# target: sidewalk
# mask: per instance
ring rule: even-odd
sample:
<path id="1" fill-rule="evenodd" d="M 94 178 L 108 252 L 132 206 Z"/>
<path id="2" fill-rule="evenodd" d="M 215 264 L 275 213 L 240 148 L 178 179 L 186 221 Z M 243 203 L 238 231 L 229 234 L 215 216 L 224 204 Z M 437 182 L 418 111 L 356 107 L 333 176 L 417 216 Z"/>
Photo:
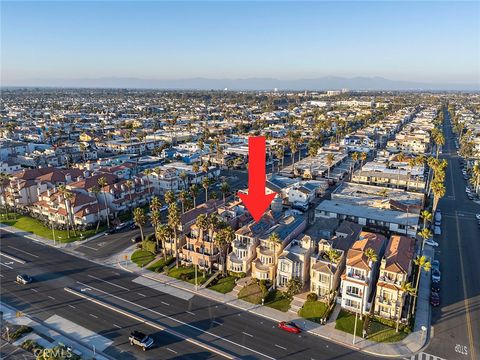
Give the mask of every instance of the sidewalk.
<path id="1" fill-rule="evenodd" d="M 128 249 L 121 254 L 117 255 L 117 266 L 124 270 L 163 284 L 165 284 L 164 291 L 168 292 L 169 286 L 172 290 L 171 295 L 175 296 L 179 289 L 218 302 L 255 314 L 276 322 L 285 321 L 294 321 L 306 331 L 315 335 L 340 344 L 344 346 L 370 354 L 378 356 L 389 357 L 407 357 L 421 350 L 429 337 L 421 329 L 427 319 L 429 324 L 429 316 L 417 316 L 417 320 L 414 332 L 401 341 L 396 343 L 380 343 L 374 342 L 357 337 L 354 345 L 353 342 L 353 335 L 335 329 L 335 321 L 331 322 L 325 326 L 300 318 L 297 314 L 290 312 L 283 312 L 266 306 L 256 305 L 250 303 L 239 299 L 230 293 L 224 294 L 204 288 L 195 289 L 195 285 L 161 274 L 138 268 L 135 263 L 125 259 L 125 255 L 128 254 Z M 418 301 L 418 306 L 419 312 L 427 308 L 429 313 L 429 308 L 428 297 L 421 296 Z M 429 287 L 426 279 L 422 278 L 420 295 L 428 291 Z M 417 331 L 417 322 L 420 329 Z"/>
<path id="2" fill-rule="evenodd" d="M 45 323 L 25 314 L 18 318 L 16 314 L 17 310 L 2 302 L 0 305 L 0 311 L 3 312 L 3 320 L 16 325 L 25 325 L 30 326 L 33 330 L 33 332 L 26 335 L 12 344 L 18 347 L 28 339 L 35 341 L 46 348 L 52 348 L 60 343 L 71 347 L 75 353 L 82 356 L 82 359 L 111 360 L 112 358 L 100 352 L 96 351 L 94 352 L 92 348 L 82 343 L 67 333 L 61 333 Z"/>

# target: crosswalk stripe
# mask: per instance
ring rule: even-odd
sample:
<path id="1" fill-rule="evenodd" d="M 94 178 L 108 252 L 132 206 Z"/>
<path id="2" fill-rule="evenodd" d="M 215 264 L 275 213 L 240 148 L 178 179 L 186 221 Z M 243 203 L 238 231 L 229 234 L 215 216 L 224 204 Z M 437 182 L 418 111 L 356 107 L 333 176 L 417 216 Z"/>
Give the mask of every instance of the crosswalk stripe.
<path id="1" fill-rule="evenodd" d="M 411 356 L 410 360 L 445 360 L 444 358 L 438 357 L 434 355 L 422 352 L 416 354 Z"/>

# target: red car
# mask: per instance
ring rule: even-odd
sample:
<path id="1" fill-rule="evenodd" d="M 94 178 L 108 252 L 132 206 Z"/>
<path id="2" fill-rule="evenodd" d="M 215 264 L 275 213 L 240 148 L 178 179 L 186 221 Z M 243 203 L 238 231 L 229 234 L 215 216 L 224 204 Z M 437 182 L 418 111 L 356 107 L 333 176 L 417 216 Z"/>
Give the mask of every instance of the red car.
<path id="1" fill-rule="evenodd" d="M 430 304 L 435 307 L 439 306 L 440 304 L 440 297 L 439 293 L 432 292 L 430 296 Z"/>
<path id="2" fill-rule="evenodd" d="M 278 324 L 278 327 L 283 330 L 288 332 L 297 334 L 301 332 L 301 330 L 295 323 L 291 322 L 285 322 L 283 321 Z"/>

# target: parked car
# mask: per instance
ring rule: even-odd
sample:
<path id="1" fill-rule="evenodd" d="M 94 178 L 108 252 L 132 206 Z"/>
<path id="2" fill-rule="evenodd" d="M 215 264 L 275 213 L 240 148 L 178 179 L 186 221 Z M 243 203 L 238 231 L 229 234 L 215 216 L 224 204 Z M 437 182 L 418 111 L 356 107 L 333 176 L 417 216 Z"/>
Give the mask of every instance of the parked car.
<path id="1" fill-rule="evenodd" d="M 140 235 L 138 235 L 136 236 L 131 238 L 131 240 L 133 243 L 137 243 L 141 242 L 142 239 Z"/>
<path id="2" fill-rule="evenodd" d="M 437 269 L 433 269 L 431 275 L 433 283 L 434 282 L 440 282 L 441 278 L 441 272 Z"/>
<path id="3" fill-rule="evenodd" d="M 143 351 L 146 351 L 147 349 L 152 347 L 154 343 L 154 340 L 150 337 L 143 333 L 138 331 L 132 331 L 129 337 L 129 341 L 131 346 L 136 345 L 141 347 Z"/>
<path id="4" fill-rule="evenodd" d="M 435 307 L 439 306 L 440 304 L 440 297 L 439 293 L 435 292 L 431 292 L 430 297 L 430 304 Z"/>
<path id="5" fill-rule="evenodd" d="M 121 223 L 115 227 L 116 232 L 117 231 L 120 231 L 132 226 L 133 224 L 133 222 L 131 221 L 126 221 L 128 222 Z"/>
<path id="6" fill-rule="evenodd" d="M 439 209 L 437 209 L 435 213 L 435 220 L 437 221 L 441 221 L 442 219 L 441 210 Z"/>
<path id="7" fill-rule="evenodd" d="M 440 261 L 438 260 L 434 260 L 431 262 L 431 266 L 432 270 L 440 270 Z"/>
<path id="8" fill-rule="evenodd" d="M 283 321 L 278 324 L 278 327 L 283 330 L 288 332 L 297 334 L 301 332 L 301 330 L 296 324 L 292 322 L 287 322 Z"/>
<path id="9" fill-rule="evenodd" d="M 431 239 L 429 239 L 425 241 L 425 244 L 430 246 L 437 247 L 439 246 L 439 244 Z"/>
<path id="10" fill-rule="evenodd" d="M 441 226 L 441 221 L 438 221 L 436 220 L 434 225 L 437 226 Z"/>
<path id="11" fill-rule="evenodd" d="M 113 234 L 117 231 L 116 230 L 115 228 L 110 228 L 105 231 L 105 235 L 108 235 Z"/>
<path id="12" fill-rule="evenodd" d="M 440 291 L 440 283 L 436 282 L 433 282 L 431 286 L 431 291 L 435 293 L 439 293 Z"/>
<path id="13" fill-rule="evenodd" d="M 30 283 L 33 282 L 33 278 L 30 276 L 26 274 L 18 274 L 16 280 L 17 283 L 25 285 Z"/>
<path id="14" fill-rule="evenodd" d="M 476 214 L 475 216 L 477 220 L 480 220 L 480 214 Z"/>
<path id="15" fill-rule="evenodd" d="M 439 226 L 435 226 L 434 229 L 434 234 L 437 235 L 441 235 L 441 227 Z"/>

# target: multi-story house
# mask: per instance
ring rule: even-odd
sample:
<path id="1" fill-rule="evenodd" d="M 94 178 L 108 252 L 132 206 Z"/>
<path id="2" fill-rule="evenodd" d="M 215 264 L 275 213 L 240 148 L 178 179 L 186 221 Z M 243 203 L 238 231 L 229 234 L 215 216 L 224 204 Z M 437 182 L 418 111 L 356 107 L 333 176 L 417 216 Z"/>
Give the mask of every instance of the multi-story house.
<path id="1" fill-rule="evenodd" d="M 379 261 L 373 262 L 367 257 L 366 252 L 369 249 L 373 249 L 379 260 L 382 257 L 384 252 L 387 240 L 383 235 L 362 231 L 358 239 L 347 252 L 346 265 L 346 272 L 342 275 L 341 296 L 341 306 L 345 309 L 363 314 L 369 311 L 375 285 L 376 276 L 378 275 Z"/>
<path id="2" fill-rule="evenodd" d="M 328 256 L 328 251 L 332 249 L 332 243 L 326 240 L 321 240 L 318 245 L 318 252 L 311 257 L 310 276 L 310 291 L 318 295 L 321 300 L 330 300 L 340 283 L 341 274 L 345 265 L 345 258 L 344 251 L 339 249 L 338 252 L 338 258 L 336 262 L 330 260 Z"/>
<path id="3" fill-rule="evenodd" d="M 276 261 L 286 246 L 306 228 L 307 220 L 305 216 L 301 215 L 289 215 L 279 219 L 277 223 L 264 232 L 259 237 L 258 245 L 256 248 L 256 258 L 252 264 L 252 277 L 257 279 L 275 281 L 276 273 Z M 279 243 L 273 243 L 270 240 L 270 236 L 275 233 L 276 233 L 279 239 Z"/>
<path id="4" fill-rule="evenodd" d="M 300 280 L 302 286 L 307 282 L 309 277 L 310 257 L 314 251 L 315 247 L 315 243 L 307 234 L 291 241 L 284 249 L 282 254 L 278 257 L 277 274 L 277 287 L 285 287 L 291 279 L 295 278 Z"/>
<path id="5" fill-rule="evenodd" d="M 192 265 L 196 265 L 203 269 L 209 270 L 207 269 L 217 268 L 220 254 L 220 250 L 215 243 L 215 238 L 216 232 L 208 230 L 200 229 L 195 223 L 190 227 L 190 231 L 184 238 L 185 243 L 181 250 L 180 257 L 182 264 Z"/>
<path id="6" fill-rule="evenodd" d="M 412 262 L 414 254 L 415 239 L 403 236 L 392 235 L 384 255 L 380 262 L 380 271 L 377 285 L 374 309 L 374 314 L 390 319 L 402 318 L 402 312 L 405 307 L 407 294 L 402 291 L 402 283 L 409 280 L 412 270 Z"/>
<path id="7" fill-rule="evenodd" d="M 252 263 L 256 255 L 256 249 L 259 243 L 259 237 L 268 230 L 276 223 L 276 219 L 271 211 L 268 211 L 258 223 L 252 222 L 238 229 L 235 233 L 235 239 L 232 243 L 232 250 L 227 257 L 227 270 L 236 273 L 242 273 L 246 274 L 250 273 L 252 267 Z"/>

